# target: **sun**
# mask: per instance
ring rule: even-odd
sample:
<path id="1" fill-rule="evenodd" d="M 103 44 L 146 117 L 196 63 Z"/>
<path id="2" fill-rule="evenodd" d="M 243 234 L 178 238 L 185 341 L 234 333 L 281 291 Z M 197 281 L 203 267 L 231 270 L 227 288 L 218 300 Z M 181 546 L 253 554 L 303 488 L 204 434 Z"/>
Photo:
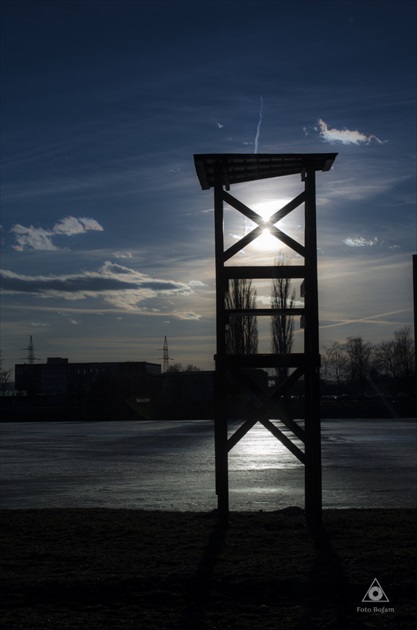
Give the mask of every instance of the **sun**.
<path id="1" fill-rule="evenodd" d="M 259 214 L 263 218 L 265 222 L 276 212 L 290 201 L 290 199 L 272 199 L 253 204 L 252 205 L 253 210 Z M 253 241 L 252 245 L 255 249 L 267 252 L 277 250 L 281 248 L 282 244 L 276 237 L 272 235 L 266 226 L 261 235 Z M 248 225 L 246 227 L 246 233 L 250 232 L 253 228 L 253 223 L 248 221 Z"/>
<path id="2" fill-rule="evenodd" d="M 280 247 L 280 241 L 276 237 L 271 234 L 269 229 L 265 228 L 262 233 L 252 244 L 255 249 L 265 251 L 271 251 L 276 249 Z"/>

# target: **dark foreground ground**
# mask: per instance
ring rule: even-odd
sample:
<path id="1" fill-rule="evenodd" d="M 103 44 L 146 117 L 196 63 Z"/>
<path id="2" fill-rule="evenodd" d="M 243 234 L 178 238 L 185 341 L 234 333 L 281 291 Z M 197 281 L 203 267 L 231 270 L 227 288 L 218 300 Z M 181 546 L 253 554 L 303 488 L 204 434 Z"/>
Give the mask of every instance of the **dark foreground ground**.
<path id="1" fill-rule="evenodd" d="M 232 513 L 228 531 L 218 531 L 216 514 L 90 509 L 1 510 L 1 543 L 2 589 L 0 622 L 3 629 L 77 629 L 193 630 L 206 629 L 231 630 L 342 629 L 405 629 L 417 627 L 416 598 L 415 510 L 325 510 L 322 530 L 313 531 L 306 528 L 303 512 L 296 507 L 276 512 Z M 376 577 L 387 598 L 368 603 L 361 602 Z"/>

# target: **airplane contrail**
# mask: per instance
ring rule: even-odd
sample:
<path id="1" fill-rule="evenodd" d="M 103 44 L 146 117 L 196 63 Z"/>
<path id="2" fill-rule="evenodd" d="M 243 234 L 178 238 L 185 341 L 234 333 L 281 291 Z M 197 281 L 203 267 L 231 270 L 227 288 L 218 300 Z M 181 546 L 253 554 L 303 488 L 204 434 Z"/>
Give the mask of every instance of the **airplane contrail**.
<path id="1" fill-rule="evenodd" d="M 386 317 L 387 316 L 402 313 L 409 312 L 409 309 L 402 309 L 400 310 L 392 311 L 361 318 L 351 319 L 342 320 L 328 324 L 319 325 L 319 329 L 329 328 L 340 327 L 352 324 L 360 323 L 369 324 L 386 325 L 390 325 L 393 323 L 385 320 L 378 321 L 378 318 Z M 304 333 L 303 329 L 295 330 L 295 334 L 302 334 Z"/>
<path id="2" fill-rule="evenodd" d="M 259 117 L 254 145 L 255 143 L 254 152 L 256 155 L 258 151 L 258 147 L 260 132 L 263 116 L 263 98 L 261 94 L 260 97 L 260 104 Z"/>
<path id="3" fill-rule="evenodd" d="M 378 314 L 362 318 L 341 320 L 341 321 L 333 323 L 321 325 L 319 329 L 326 328 L 337 327 L 351 324 L 356 323 L 362 323 L 379 324 L 383 325 L 391 322 L 381 321 L 376 321 L 380 318 L 392 315 L 401 313 L 408 312 L 408 308 L 379 314 Z"/>

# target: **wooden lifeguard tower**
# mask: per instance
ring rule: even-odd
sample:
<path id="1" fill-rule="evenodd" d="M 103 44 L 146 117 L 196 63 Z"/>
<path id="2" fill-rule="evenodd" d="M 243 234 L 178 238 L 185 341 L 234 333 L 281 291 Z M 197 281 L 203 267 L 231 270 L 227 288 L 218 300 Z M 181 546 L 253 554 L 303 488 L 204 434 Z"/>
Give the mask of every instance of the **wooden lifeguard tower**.
<path id="1" fill-rule="evenodd" d="M 336 153 L 313 154 L 199 154 L 194 156 L 196 170 L 202 190 L 214 188 L 216 289 L 215 419 L 215 458 L 219 521 L 224 524 L 228 522 L 229 504 L 228 453 L 258 421 L 305 465 L 305 512 L 307 525 L 320 526 L 322 504 L 320 413 L 320 375 L 317 257 L 316 216 L 316 171 L 329 171 L 336 157 Z M 278 354 L 231 354 L 226 351 L 226 332 L 230 317 L 249 316 L 261 317 L 286 316 L 301 316 L 304 330 L 304 351 L 300 353 Z M 230 288 L 230 281 L 249 279 L 272 279 L 277 278 L 301 279 L 301 295 L 304 299 L 304 308 L 231 310 L 225 297 Z M 230 193 L 230 187 L 247 182 L 293 175 L 301 177 L 302 190 L 297 196 L 266 220 Z M 232 258 L 262 234 L 266 228 L 277 239 L 296 252 L 303 264 L 291 265 L 237 265 L 230 262 Z M 248 410 L 238 429 L 230 436 L 227 407 L 228 392 L 238 384 L 243 395 L 250 392 L 251 402 L 255 391 L 259 403 L 254 407 L 248 404 Z M 252 221 L 257 226 L 225 250 L 224 217 L 224 203 Z M 267 393 L 248 377 L 248 369 L 286 368 L 287 376 Z M 295 420 L 284 410 L 283 399 L 300 379 L 304 381 L 304 423 Z M 296 241 L 275 225 L 304 203 L 304 244 Z M 299 448 L 272 420 L 278 419 L 304 446 Z"/>

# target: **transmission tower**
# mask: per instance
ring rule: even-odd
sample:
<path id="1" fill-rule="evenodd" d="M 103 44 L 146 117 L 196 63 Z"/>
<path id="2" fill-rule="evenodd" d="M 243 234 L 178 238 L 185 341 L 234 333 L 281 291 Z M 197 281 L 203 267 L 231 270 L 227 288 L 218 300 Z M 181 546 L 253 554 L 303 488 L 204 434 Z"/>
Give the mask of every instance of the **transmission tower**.
<path id="1" fill-rule="evenodd" d="M 169 356 L 167 337 L 165 335 L 163 349 L 163 371 L 165 374 L 168 370 L 169 365 L 169 361 L 172 360 Z"/>
<path id="2" fill-rule="evenodd" d="M 30 339 L 29 344 L 27 348 L 23 349 L 27 351 L 28 355 L 25 357 L 22 358 L 27 361 L 29 365 L 33 365 L 35 361 L 41 360 L 35 357 L 34 346 L 32 335 L 30 335 Z"/>

